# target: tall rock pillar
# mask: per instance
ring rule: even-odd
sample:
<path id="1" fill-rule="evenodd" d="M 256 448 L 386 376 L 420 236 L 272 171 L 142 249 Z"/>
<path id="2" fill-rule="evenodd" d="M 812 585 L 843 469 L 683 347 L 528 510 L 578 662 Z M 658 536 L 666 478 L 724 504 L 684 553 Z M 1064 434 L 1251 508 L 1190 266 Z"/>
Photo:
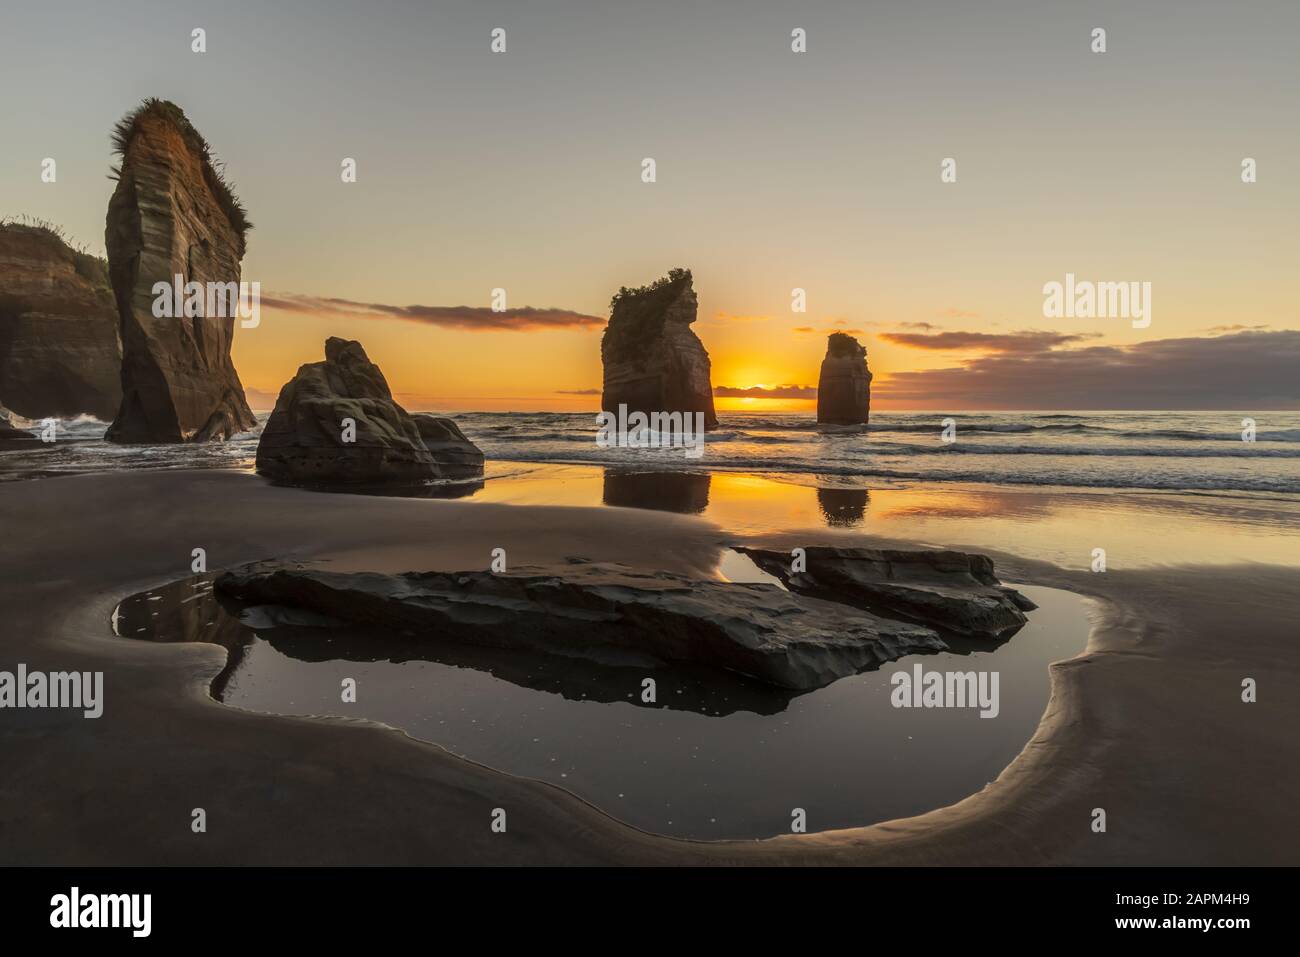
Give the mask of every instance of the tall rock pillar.
<path id="1" fill-rule="evenodd" d="M 155 283 L 216 283 L 238 283 L 248 224 L 244 210 L 213 164 L 208 145 L 175 104 L 151 98 L 123 119 L 115 129 L 114 142 L 123 159 L 107 215 L 105 240 L 122 341 L 122 404 L 106 438 L 119 442 L 162 443 L 225 439 L 256 424 L 230 356 L 236 318 L 213 315 L 155 317 Z"/>
<path id="2" fill-rule="evenodd" d="M 601 343 L 603 370 L 602 410 L 617 414 L 621 404 L 631 413 L 702 413 L 706 430 L 716 428 L 717 420 L 714 408 L 708 352 L 690 327 L 696 318 L 697 300 L 689 270 L 673 269 L 668 276 L 640 289 L 623 288 L 612 300 L 610 319 Z"/>
<path id="3" fill-rule="evenodd" d="M 836 424 L 843 425 L 866 424 L 869 418 L 871 374 L 867 365 L 865 348 L 851 335 L 836 332 L 828 337 L 827 352 L 821 366 L 818 389 L 817 408 L 817 420 L 819 424 Z"/>

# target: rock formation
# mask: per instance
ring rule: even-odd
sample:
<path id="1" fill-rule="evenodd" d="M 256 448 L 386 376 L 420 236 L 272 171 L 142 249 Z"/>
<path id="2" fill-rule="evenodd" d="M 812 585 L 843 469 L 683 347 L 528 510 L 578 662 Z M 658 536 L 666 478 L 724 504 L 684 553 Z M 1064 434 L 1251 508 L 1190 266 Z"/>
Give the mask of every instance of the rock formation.
<path id="1" fill-rule="evenodd" d="M 503 574 L 481 571 L 388 574 L 327 572 L 286 565 L 251 565 L 219 576 L 216 591 L 239 601 L 304 609 L 348 622 L 412 632 L 428 639 L 604 659 L 618 656 L 711 667 L 746 675 L 784 688 L 811 689 L 916 651 L 941 651 L 947 647 L 931 628 L 881 618 L 834 603 L 790 594 L 775 585 L 698 581 L 665 572 L 643 572 L 612 564 L 572 563 L 561 566 L 521 568 Z"/>
<path id="2" fill-rule="evenodd" d="M 223 701 L 231 677 L 240 673 L 249 649 L 263 642 L 284 658 L 300 662 L 357 661 L 428 661 L 482 672 L 520 687 L 555 694 L 576 702 L 620 703 L 651 708 L 693 712 L 713 718 L 743 712 L 767 715 L 781 714 L 800 692 L 763 685 L 727 671 L 711 675 L 709 681 L 676 682 L 674 692 L 650 703 L 627 697 L 628 687 L 639 687 L 648 673 L 645 660 L 624 664 L 573 657 L 545 661 L 542 654 L 452 642 L 430 642 L 425 635 L 373 629 L 339 631 L 338 619 L 280 605 L 245 606 L 215 594 L 212 580 L 204 577 L 183 580 L 125 598 L 118 606 L 112 625 L 120 637 L 157 642 L 204 642 L 224 647 L 227 662 L 211 683 L 211 696 Z"/>
<path id="3" fill-rule="evenodd" d="M 8 450 L 28 448 L 39 442 L 38 438 L 34 433 L 18 428 L 13 425 L 9 410 L 0 405 L 0 450 Z"/>
<path id="4" fill-rule="evenodd" d="M 600 345 L 604 370 L 602 409 L 617 414 L 621 403 L 631 412 L 703 413 L 705 429 L 717 428 L 710 377 L 710 360 L 702 343 L 689 327 L 696 320 L 697 300 L 689 270 L 673 269 L 666 277 L 639 289 L 622 288 L 611 301 L 611 316 Z"/>
<path id="5" fill-rule="evenodd" d="M 236 318 L 212 315 L 158 319 L 153 313 L 155 283 L 172 284 L 179 274 L 181 283 L 238 283 L 249 223 L 240 204 L 214 165 L 208 145 L 176 105 L 155 99 L 147 101 L 117 124 L 113 140 L 122 160 L 106 220 L 106 243 L 110 275 L 119 315 L 123 350 L 121 407 L 106 437 L 112 441 L 161 443 L 225 439 L 256 424 L 230 356 Z"/>
<path id="6" fill-rule="evenodd" d="M 992 560 L 983 555 L 947 550 L 892 550 L 861 548 L 806 547 L 806 571 L 792 572 L 790 552 L 742 547 L 735 550 L 749 555 L 760 569 L 781 579 L 791 591 L 851 605 L 872 612 L 928 624 L 956 634 L 997 640 L 1009 637 L 1028 621 L 1023 612 L 1037 607 L 1031 600 L 997 580 Z"/>
<path id="7" fill-rule="evenodd" d="M 68 247 L 56 230 L 43 225 L 0 223 L 0 401 L 25 418 L 66 417 L 87 413 L 108 422 L 115 415 L 121 400 L 121 350 L 118 333 L 118 317 L 105 261 Z"/>
<path id="8" fill-rule="evenodd" d="M 482 475 L 484 470 L 484 455 L 480 449 L 467 439 L 452 419 L 421 413 L 412 415 L 424 445 L 433 457 L 443 477 L 451 479 L 468 478 Z"/>
<path id="9" fill-rule="evenodd" d="M 827 352 L 820 369 L 817 404 L 817 420 L 819 424 L 855 425 L 868 423 L 869 416 L 871 374 L 867 366 L 865 349 L 852 335 L 836 332 L 829 335 Z"/>
<path id="10" fill-rule="evenodd" d="M 261 436 L 256 457 L 256 471 L 276 480 L 292 484 L 324 486 L 400 482 L 415 483 L 442 478 L 455 478 L 482 472 L 483 455 L 450 420 L 410 415 L 395 401 L 380 369 L 370 361 L 360 343 L 333 337 L 325 341 L 325 361 L 303 365 L 282 390 Z"/>

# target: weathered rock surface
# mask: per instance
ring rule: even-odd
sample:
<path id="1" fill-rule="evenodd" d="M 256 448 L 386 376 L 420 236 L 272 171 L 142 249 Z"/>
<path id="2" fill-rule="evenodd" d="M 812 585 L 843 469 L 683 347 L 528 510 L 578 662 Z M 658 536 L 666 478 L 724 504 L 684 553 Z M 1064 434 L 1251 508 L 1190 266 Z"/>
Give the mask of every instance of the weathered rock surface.
<path id="1" fill-rule="evenodd" d="M 997 580 L 990 557 L 950 550 L 904 550 L 821 547 L 806 547 L 806 571 L 792 573 L 790 552 L 744 547 L 737 547 L 764 571 L 779 578 L 794 592 L 848 604 L 868 611 L 925 623 L 960 635 L 996 639 L 1008 637 L 1028 622 L 1023 612 L 1037 607 L 1032 601 Z"/>
<path id="2" fill-rule="evenodd" d="M 215 316 L 158 318 L 153 315 L 156 282 L 172 284 L 177 274 L 183 283 L 238 283 L 248 224 L 241 206 L 212 163 L 207 144 L 174 103 L 150 99 L 118 124 L 114 142 L 122 157 L 117 186 L 110 201 L 106 221 L 106 242 L 110 276 L 119 314 L 123 350 L 121 407 L 106 437 L 112 441 L 160 443 L 225 439 L 256 424 L 230 356 L 236 318 Z"/>
<path id="3" fill-rule="evenodd" d="M 655 667 L 645 660 L 625 665 L 573 657 L 558 658 L 511 648 L 499 648 L 453 642 L 430 642 L 424 634 L 385 629 L 351 627 L 335 618 L 279 605 L 245 605 L 214 594 L 211 579 L 189 578 L 126 598 L 117 608 L 113 621 L 114 632 L 122 637 L 159 642 L 205 642 L 222 646 L 227 652 L 226 665 L 212 681 L 211 694 L 220 701 L 231 677 L 239 673 L 253 642 L 264 642 L 282 656 L 301 662 L 350 661 L 427 661 L 483 672 L 521 687 L 553 694 L 575 701 L 613 703 L 722 716 L 744 711 L 768 715 L 781 713 L 800 692 L 751 681 L 733 673 L 709 671 L 706 681 L 689 680 L 681 665 Z M 673 692 L 649 703 L 628 695 L 629 687 L 639 687 L 646 675 L 661 676 L 660 671 L 688 680 L 675 680 Z"/>
<path id="4" fill-rule="evenodd" d="M 39 441 L 38 436 L 31 432 L 15 427 L 12 422 L 11 414 L 8 409 L 0 405 L 0 450 L 9 450 L 30 447 Z"/>
<path id="5" fill-rule="evenodd" d="M 559 566 L 527 567 L 498 575 L 487 571 L 409 573 L 398 575 L 317 571 L 298 566 L 256 564 L 222 574 L 216 581 L 217 592 L 244 602 L 302 608 L 349 622 L 410 631 L 428 638 L 607 660 L 617 654 L 645 656 L 667 663 L 690 663 L 736 672 L 788 689 L 811 689 L 913 652 L 942 651 L 946 646 L 931 628 L 873 616 L 838 604 L 790 594 L 774 585 L 698 581 L 665 572 L 642 572 L 618 565 L 581 562 Z"/>
<path id="6" fill-rule="evenodd" d="M 386 379 L 358 342 L 331 337 L 325 342 L 325 362 L 304 364 L 282 390 L 260 438 L 256 459 L 256 471 L 274 479 L 295 484 L 318 485 L 425 481 L 441 476 L 413 418 L 393 399 Z M 349 436 L 346 419 L 354 423 L 355 434 Z"/>
<path id="7" fill-rule="evenodd" d="M 621 403 L 630 412 L 702 413 L 706 430 L 717 427 L 710 376 L 710 361 L 706 349 L 689 326 L 696 320 L 697 300 L 689 270 L 675 269 L 666 277 L 642 289 L 621 289 L 611 302 L 611 317 L 602 339 L 601 349 L 604 372 L 601 409 L 617 414 Z"/>
<path id="8" fill-rule="evenodd" d="M 432 455 L 442 476 L 450 479 L 469 478 L 483 474 L 485 457 L 481 450 L 464 436 L 458 425 L 451 419 L 418 412 L 412 416 L 425 447 Z"/>
<path id="9" fill-rule="evenodd" d="M 53 229 L 10 222 L 0 225 L 0 401 L 25 418 L 63 417 L 86 413 L 107 421 L 115 415 L 121 400 L 121 349 L 118 333 L 118 316 L 105 261 L 70 248 Z"/>
<path id="10" fill-rule="evenodd" d="M 827 353 L 821 365 L 817 400 L 817 423 L 845 425 L 865 424 L 869 421 L 871 375 L 867 365 L 865 348 L 851 335 L 836 332 L 828 337 Z"/>
<path id="11" fill-rule="evenodd" d="M 261 436 L 256 457 L 256 471 L 273 479 L 293 484 L 326 486 L 357 484 L 412 483 L 480 473 L 484 457 L 450 420 L 408 414 L 393 398 L 383 373 L 367 356 L 360 343 L 331 336 L 325 343 L 326 361 L 303 365 L 283 388 Z M 346 418 L 355 424 L 354 436 L 345 436 Z"/>

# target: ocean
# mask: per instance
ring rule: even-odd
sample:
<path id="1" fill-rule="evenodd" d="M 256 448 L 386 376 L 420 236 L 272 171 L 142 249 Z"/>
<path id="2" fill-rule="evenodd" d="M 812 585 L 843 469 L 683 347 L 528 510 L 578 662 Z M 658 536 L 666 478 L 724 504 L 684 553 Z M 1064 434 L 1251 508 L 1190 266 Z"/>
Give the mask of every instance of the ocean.
<path id="1" fill-rule="evenodd" d="M 868 427 L 819 427 L 810 413 L 719 413 L 720 429 L 708 434 L 702 457 L 690 458 L 680 449 L 601 448 L 596 441 L 596 413 L 450 413 L 488 458 L 488 478 L 501 473 L 502 462 L 575 464 L 653 471 L 752 473 L 819 488 L 901 488 L 921 482 L 1230 493 L 1300 493 L 1300 412 L 1254 413 L 1254 441 L 1243 440 L 1244 413 L 1189 412 L 985 413 L 876 413 Z M 60 424 L 55 443 L 35 450 L 0 452 L 0 480 L 121 468 L 252 467 L 263 413 L 258 428 L 228 442 L 188 446 L 116 446 L 102 441 L 105 424 L 85 416 Z M 945 420 L 950 420 L 950 441 L 944 441 Z"/>

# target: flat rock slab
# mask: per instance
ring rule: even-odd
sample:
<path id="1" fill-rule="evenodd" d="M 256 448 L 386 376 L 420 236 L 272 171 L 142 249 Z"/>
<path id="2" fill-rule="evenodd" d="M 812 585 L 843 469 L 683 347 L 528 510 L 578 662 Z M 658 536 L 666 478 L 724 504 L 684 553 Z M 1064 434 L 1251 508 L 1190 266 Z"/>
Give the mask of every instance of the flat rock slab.
<path id="1" fill-rule="evenodd" d="M 788 689 L 809 690 L 915 652 L 939 652 L 948 647 L 931 628 L 875 616 L 837 603 L 791 594 L 774 585 L 701 581 L 665 572 L 645 572 L 614 564 L 576 562 L 562 565 L 524 567 L 511 572 L 338 573 L 275 563 L 259 563 L 221 574 L 214 584 L 218 592 L 243 602 L 304 608 L 352 623 L 415 631 L 466 643 L 608 659 L 613 653 L 631 653 L 669 663 L 691 663 L 733 671 Z"/>
<path id="2" fill-rule="evenodd" d="M 1037 607 L 1032 601 L 997 580 L 992 560 L 985 555 L 949 550 L 905 550 L 823 547 L 806 547 L 806 570 L 793 572 L 790 552 L 737 546 L 736 550 L 749 556 L 760 569 L 781 579 L 792 592 L 844 603 L 878 614 L 891 615 L 935 626 L 963 636 L 994 639 L 1008 638 L 1028 622 L 1024 612 Z"/>

